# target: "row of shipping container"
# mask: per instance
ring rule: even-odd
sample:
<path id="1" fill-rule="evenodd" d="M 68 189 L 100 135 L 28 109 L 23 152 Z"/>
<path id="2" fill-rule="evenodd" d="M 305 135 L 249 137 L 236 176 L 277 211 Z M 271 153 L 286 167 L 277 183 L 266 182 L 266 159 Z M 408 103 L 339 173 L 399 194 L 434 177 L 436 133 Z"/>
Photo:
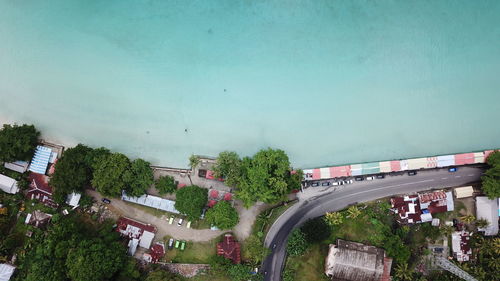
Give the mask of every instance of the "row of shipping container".
<path id="1" fill-rule="evenodd" d="M 336 166 L 304 170 L 304 176 L 305 180 L 317 180 L 344 177 L 367 175 L 382 173 L 398 172 L 401 171 L 438 168 L 471 164 L 485 163 L 485 160 L 493 150 L 485 150 L 487 151 L 466 153 L 420 158 L 366 163 L 340 166 Z"/>

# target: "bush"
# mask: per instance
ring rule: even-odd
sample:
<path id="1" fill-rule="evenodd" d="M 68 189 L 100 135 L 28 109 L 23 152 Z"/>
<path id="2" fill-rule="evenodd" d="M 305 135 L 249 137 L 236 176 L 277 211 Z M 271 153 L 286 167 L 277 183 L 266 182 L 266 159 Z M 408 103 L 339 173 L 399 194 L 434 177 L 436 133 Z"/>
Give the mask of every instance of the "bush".
<path id="1" fill-rule="evenodd" d="M 155 183 L 155 187 L 158 191 L 160 195 L 164 195 L 169 193 L 173 193 L 177 190 L 177 186 L 175 183 L 175 179 L 171 176 L 162 176 L 156 180 Z"/>
<path id="2" fill-rule="evenodd" d="M 299 229 L 295 229 L 291 234 L 288 240 L 287 249 L 288 254 L 291 256 L 300 256 L 304 254 L 306 250 L 308 245 L 303 232 Z"/>
<path id="3" fill-rule="evenodd" d="M 208 199 L 207 200 L 208 193 L 207 189 L 202 188 L 194 185 L 185 187 L 177 191 L 176 195 L 175 208 L 181 213 L 187 216 L 189 220 L 195 220 L 199 219 L 202 213 L 203 208 L 206 206 Z"/>
<path id="4" fill-rule="evenodd" d="M 237 225 L 239 221 L 239 217 L 238 213 L 234 207 L 232 207 L 230 203 L 226 201 L 221 201 L 207 211 L 206 215 L 206 219 L 209 223 L 214 225 L 220 229 L 230 229 Z"/>
<path id="5" fill-rule="evenodd" d="M 28 125 L 24 124 L 20 126 L 14 125 L 4 124 L 2 129 L 0 131 L 0 161 L 9 162 L 20 160 L 29 161 L 33 156 L 40 134 L 33 125 Z"/>
<path id="6" fill-rule="evenodd" d="M 329 237 L 331 233 L 331 229 L 322 216 L 314 219 L 309 220 L 301 227 L 301 231 L 304 233 L 306 241 L 309 243 L 316 243 L 321 242 Z"/>

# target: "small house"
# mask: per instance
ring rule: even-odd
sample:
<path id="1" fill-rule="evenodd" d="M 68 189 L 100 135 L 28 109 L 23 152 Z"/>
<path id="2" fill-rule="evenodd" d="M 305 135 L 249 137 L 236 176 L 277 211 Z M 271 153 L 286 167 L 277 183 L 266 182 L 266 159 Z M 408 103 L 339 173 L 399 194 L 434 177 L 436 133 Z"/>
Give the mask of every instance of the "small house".
<path id="1" fill-rule="evenodd" d="M 35 226 L 35 227 L 39 228 L 43 228 L 47 226 L 47 225 L 50 221 L 52 217 L 52 215 L 43 212 L 38 210 L 35 210 L 35 211 L 27 215 L 25 222 L 26 224 Z"/>
<path id="2" fill-rule="evenodd" d="M 15 267 L 9 264 L 2 263 L 4 264 L 0 264 L 0 281 L 9 281 L 13 274 L 15 270 Z"/>
<path id="3" fill-rule="evenodd" d="M 489 225 L 483 228 L 478 228 L 478 230 L 484 232 L 484 236 L 493 236 L 497 235 L 499 230 L 498 217 L 498 207 L 496 199 L 492 200 L 487 197 L 483 196 L 477 196 L 476 199 L 476 213 L 478 219 L 484 219 L 488 221 Z"/>
<path id="4" fill-rule="evenodd" d="M 120 233 L 124 237 L 129 238 L 129 254 L 134 256 L 137 246 L 148 249 L 150 248 L 153 240 L 157 231 L 156 227 L 150 224 L 146 224 L 126 217 L 121 217 L 117 222 L 117 226 L 116 231 Z"/>
<path id="5" fill-rule="evenodd" d="M 471 197 L 473 196 L 474 191 L 472 186 L 466 186 L 464 187 L 459 187 L 454 189 L 455 195 L 457 199 Z"/>
<path id="6" fill-rule="evenodd" d="M 240 244 L 234 240 L 234 236 L 230 234 L 226 234 L 223 239 L 223 241 L 217 244 L 217 255 L 222 256 L 226 258 L 231 260 L 234 264 L 240 264 L 241 262 L 241 251 Z"/>
<path id="7" fill-rule="evenodd" d="M 26 193 L 26 197 L 31 200 L 35 199 L 46 205 L 50 207 L 57 208 L 58 204 L 53 200 L 53 191 L 49 184 L 49 178 L 42 174 L 34 173 L 30 173 L 28 177 L 30 183 L 29 188 Z"/>
<path id="8" fill-rule="evenodd" d="M 457 231 L 453 233 L 452 234 L 452 247 L 453 255 L 456 260 L 460 262 L 469 261 L 472 254 L 472 251 L 469 244 L 470 242 L 470 233 L 466 231 Z"/>
<path id="9" fill-rule="evenodd" d="M 1 174 L 0 175 L 0 190 L 4 191 L 4 192 L 12 194 L 16 194 L 19 190 L 18 184 L 16 180 L 14 179 Z"/>

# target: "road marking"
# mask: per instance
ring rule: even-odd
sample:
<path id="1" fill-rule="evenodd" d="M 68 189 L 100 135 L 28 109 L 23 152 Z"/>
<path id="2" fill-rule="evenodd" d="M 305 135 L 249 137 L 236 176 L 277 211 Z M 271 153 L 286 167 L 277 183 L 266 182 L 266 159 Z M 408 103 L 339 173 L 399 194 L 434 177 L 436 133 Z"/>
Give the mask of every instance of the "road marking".
<path id="1" fill-rule="evenodd" d="M 474 176 L 474 174 L 470 174 L 467 176 L 471 177 L 469 176 Z"/>
<path id="2" fill-rule="evenodd" d="M 458 175 L 454 177 L 459 178 L 462 177 Z"/>
<path id="3" fill-rule="evenodd" d="M 444 178 L 440 178 L 444 180 L 448 178 L 446 177 L 442 177 Z"/>

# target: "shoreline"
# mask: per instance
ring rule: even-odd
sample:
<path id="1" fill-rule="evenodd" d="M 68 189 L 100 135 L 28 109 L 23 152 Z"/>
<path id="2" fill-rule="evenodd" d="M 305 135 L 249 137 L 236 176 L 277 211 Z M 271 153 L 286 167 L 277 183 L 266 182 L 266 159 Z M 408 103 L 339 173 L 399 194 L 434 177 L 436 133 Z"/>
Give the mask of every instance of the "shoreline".
<path id="1" fill-rule="evenodd" d="M 323 169 L 333 167 L 337 167 L 355 165 L 360 165 L 370 163 L 381 162 L 396 161 L 412 159 L 423 158 L 427 158 L 450 155 L 471 153 L 480 152 L 491 150 L 496 150 L 499 148 L 485 148 L 477 150 L 464 152 L 456 152 L 439 154 L 430 156 L 428 155 L 422 156 L 418 156 L 396 159 L 369 161 L 353 163 L 332 164 L 319 166 L 307 167 L 302 167 L 298 169 L 308 170 Z M 61 146 L 65 149 L 74 147 L 82 142 L 74 141 L 64 141 L 60 138 L 45 134 L 41 129 L 40 131 L 41 135 L 40 138 L 40 142 L 43 143 L 43 142 L 59 146 Z M 153 169 L 164 170 L 190 170 L 189 167 L 177 167 L 165 166 L 160 163 L 152 163 L 151 166 Z M 23 122 L 20 123 L 12 119 L 0 115 L 0 124 L 12 124 L 27 124 Z M 194 154 L 203 160 L 214 160 L 217 158 L 213 156 L 202 155 Z M 294 165 L 291 163 L 293 168 Z"/>

